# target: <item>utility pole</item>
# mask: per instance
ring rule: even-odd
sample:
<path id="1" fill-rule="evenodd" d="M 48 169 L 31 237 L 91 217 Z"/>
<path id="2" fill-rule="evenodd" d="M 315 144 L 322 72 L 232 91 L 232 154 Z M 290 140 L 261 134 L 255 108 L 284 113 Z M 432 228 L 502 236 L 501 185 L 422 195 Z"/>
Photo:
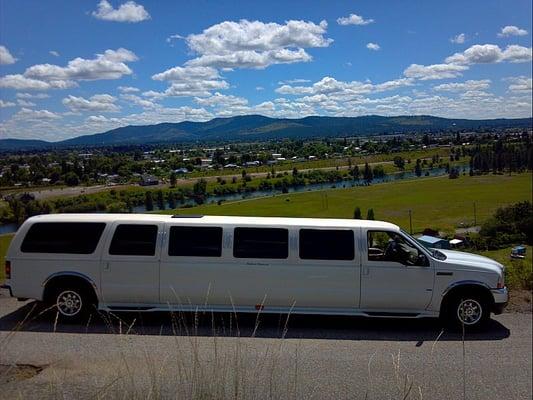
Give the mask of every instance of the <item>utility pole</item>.
<path id="1" fill-rule="evenodd" d="M 412 211 L 413 210 L 409 209 L 409 220 L 410 228 L 410 232 L 411 236 L 413 234 L 412 223 Z"/>

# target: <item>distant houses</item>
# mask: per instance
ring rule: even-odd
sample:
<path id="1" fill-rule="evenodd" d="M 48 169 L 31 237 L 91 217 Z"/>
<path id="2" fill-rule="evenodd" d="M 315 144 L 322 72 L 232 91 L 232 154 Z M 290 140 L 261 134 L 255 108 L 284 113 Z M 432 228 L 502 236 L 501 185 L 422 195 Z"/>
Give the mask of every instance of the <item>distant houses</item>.
<path id="1" fill-rule="evenodd" d="M 159 180 L 158 178 L 151 175 L 142 175 L 141 178 L 141 180 L 139 184 L 142 186 L 150 186 L 157 185 L 159 184 Z"/>

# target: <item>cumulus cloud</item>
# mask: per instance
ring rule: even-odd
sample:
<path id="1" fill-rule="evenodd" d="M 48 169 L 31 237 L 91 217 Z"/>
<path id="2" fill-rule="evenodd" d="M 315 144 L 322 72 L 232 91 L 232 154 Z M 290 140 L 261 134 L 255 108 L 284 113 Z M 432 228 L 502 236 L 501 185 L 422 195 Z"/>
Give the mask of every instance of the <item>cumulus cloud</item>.
<path id="1" fill-rule="evenodd" d="M 510 25 L 502 28 L 501 27 L 501 31 L 496 35 L 499 37 L 520 36 L 524 36 L 528 34 L 528 30 L 522 29 L 516 26 Z"/>
<path id="2" fill-rule="evenodd" d="M 51 97 L 47 94 L 43 93 L 34 94 L 28 93 L 17 93 L 16 96 L 17 98 L 22 99 L 43 99 Z"/>
<path id="3" fill-rule="evenodd" d="M 347 17 L 341 17 L 337 19 L 337 23 L 344 26 L 349 25 L 367 25 L 374 22 L 374 20 L 372 19 L 366 19 L 366 21 L 363 17 L 356 14 L 351 14 Z"/>
<path id="4" fill-rule="evenodd" d="M 32 107 L 36 105 L 35 103 L 26 100 L 20 99 L 19 100 L 18 98 L 17 103 L 19 106 L 28 107 Z"/>
<path id="5" fill-rule="evenodd" d="M 446 58 L 444 62 L 451 64 L 458 64 L 462 65 L 486 63 L 510 62 L 515 63 L 531 61 L 532 55 L 532 49 L 517 45 L 509 45 L 503 51 L 499 46 L 492 44 L 486 44 L 482 45 L 473 45 L 461 53 L 456 53 Z"/>
<path id="6" fill-rule="evenodd" d="M 34 110 L 27 108 L 23 108 L 13 116 L 13 119 L 18 120 L 31 121 L 48 120 L 52 120 L 61 119 L 61 116 L 55 113 L 45 109 L 41 110 Z"/>
<path id="7" fill-rule="evenodd" d="M 186 63 L 190 66 L 208 66 L 227 69 L 240 68 L 251 68 L 262 69 L 274 64 L 302 62 L 310 61 L 312 57 L 306 52 L 304 48 L 328 47 L 333 40 L 324 37 L 327 29 L 327 21 L 322 21 L 318 24 L 311 22 L 291 20 L 282 25 L 277 23 L 266 23 L 259 21 L 240 20 L 239 22 L 227 21 L 214 25 L 206 29 L 202 33 L 188 35 L 185 40 L 192 51 L 198 56 Z"/>
<path id="8" fill-rule="evenodd" d="M 378 84 L 374 84 L 370 82 L 350 81 L 351 82 L 340 81 L 332 77 L 324 77 L 319 81 L 310 86 L 293 86 L 285 84 L 276 89 L 276 92 L 285 95 L 326 95 L 334 98 L 338 100 L 360 96 L 364 94 L 374 93 L 398 89 L 402 87 L 413 85 L 412 79 L 404 78 L 385 82 Z"/>
<path id="9" fill-rule="evenodd" d="M 417 64 L 412 64 L 404 70 L 404 76 L 411 78 L 422 80 L 433 80 L 453 78 L 463 75 L 461 73 L 469 68 L 465 65 L 445 64 L 421 65 Z"/>
<path id="10" fill-rule="evenodd" d="M 131 94 L 121 94 L 120 98 L 125 101 L 131 104 L 139 106 L 146 109 L 150 109 L 158 107 L 158 105 L 152 101 L 150 100 L 144 99 L 139 96 Z"/>
<path id="11" fill-rule="evenodd" d="M 107 50 L 102 54 L 96 54 L 95 59 L 89 59 L 77 58 L 68 62 L 66 67 L 50 64 L 41 64 L 28 67 L 23 74 L 6 75 L 0 78 L 0 87 L 22 90 L 36 90 L 63 89 L 77 86 L 76 81 L 93 80 L 120 79 L 122 76 L 132 74 L 131 70 L 126 63 L 139 60 L 133 52 L 123 48 L 115 50 Z"/>
<path id="12" fill-rule="evenodd" d="M 450 42 L 457 44 L 463 44 L 466 40 L 466 35 L 463 33 L 461 33 L 455 36 L 450 39 Z"/>
<path id="13" fill-rule="evenodd" d="M 244 98 L 231 95 L 224 95 L 218 92 L 216 92 L 211 96 L 204 98 L 195 98 L 195 102 L 201 106 L 214 107 L 224 107 L 245 106 L 248 104 L 248 100 Z"/>
<path id="14" fill-rule="evenodd" d="M 439 91 L 460 92 L 475 91 L 479 91 L 484 90 L 489 88 L 492 80 L 486 79 L 483 80 L 468 80 L 464 82 L 457 82 L 449 83 L 438 85 L 433 87 L 434 90 Z"/>
<path id="15" fill-rule="evenodd" d="M 49 54 L 55 57 L 59 57 L 60 55 L 57 51 L 51 50 L 50 52 L 49 50 Z"/>
<path id="16" fill-rule="evenodd" d="M 0 45 L 0 65 L 5 65 L 14 64 L 17 60 L 17 58 L 13 57 L 11 53 L 9 51 L 5 46 Z"/>
<path id="17" fill-rule="evenodd" d="M 117 99 L 111 95 L 105 94 L 97 94 L 99 95 L 94 95 L 87 99 L 70 95 L 62 100 L 62 103 L 73 112 L 77 113 L 82 112 L 116 112 L 120 111 L 120 107 L 115 104 Z"/>
<path id="18" fill-rule="evenodd" d="M 119 86 L 118 89 L 120 92 L 125 93 L 131 93 L 138 92 L 141 90 L 135 87 L 127 86 Z"/>
<path id="19" fill-rule="evenodd" d="M 380 46 L 376 43 L 374 43 L 370 42 L 366 44 L 367 49 L 371 50 L 376 51 L 380 50 Z"/>
<path id="20" fill-rule="evenodd" d="M 512 77 L 505 79 L 510 82 L 511 82 L 508 88 L 510 92 L 521 94 L 530 94 L 532 90 L 533 82 L 532 78 L 523 76 L 518 77 Z"/>
<path id="21" fill-rule="evenodd" d="M 16 104 L 12 102 L 6 101 L 4 101 L 0 99 L 0 108 L 4 108 L 17 106 L 16 105 Z"/>
<path id="22" fill-rule="evenodd" d="M 126 3 L 122 4 L 116 9 L 106 0 L 101 0 L 97 7 L 97 10 L 92 12 L 92 14 L 95 18 L 108 21 L 136 23 L 150 19 L 150 15 L 143 6 L 132 1 L 127 1 Z"/>

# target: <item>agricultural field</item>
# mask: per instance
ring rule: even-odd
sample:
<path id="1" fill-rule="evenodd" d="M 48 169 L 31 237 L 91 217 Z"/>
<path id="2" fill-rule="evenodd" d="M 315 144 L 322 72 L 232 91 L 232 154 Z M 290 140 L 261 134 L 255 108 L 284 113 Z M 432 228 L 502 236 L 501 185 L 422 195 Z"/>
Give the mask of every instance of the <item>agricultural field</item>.
<path id="1" fill-rule="evenodd" d="M 505 175 L 462 176 L 456 180 L 446 177 L 424 178 L 360 187 L 278 195 L 266 198 L 225 203 L 219 205 L 211 204 L 185 209 L 179 209 L 179 213 L 223 215 L 268 216 L 346 218 L 352 218 L 355 207 L 360 207 L 364 217 L 369 208 L 373 208 L 376 219 L 390 221 L 409 231 L 409 213 L 411 209 L 413 233 L 422 232 L 426 227 L 452 233 L 459 227 L 478 225 L 499 207 L 520 201 L 531 199 L 532 187 L 532 176 L 528 173 L 509 176 Z M 175 213 L 175 210 L 167 210 L 166 213 Z"/>

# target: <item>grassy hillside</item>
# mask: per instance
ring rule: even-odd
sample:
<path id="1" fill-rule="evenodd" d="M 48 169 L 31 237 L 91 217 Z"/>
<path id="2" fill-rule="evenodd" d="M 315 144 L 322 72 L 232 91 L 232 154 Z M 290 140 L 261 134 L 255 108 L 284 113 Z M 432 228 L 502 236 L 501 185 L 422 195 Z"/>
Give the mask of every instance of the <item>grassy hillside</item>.
<path id="1" fill-rule="evenodd" d="M 352 218 L 355 206 L 360 206 L 365 217 L 368 208 L 373 208 L 377 219 L 394 222 L 409 231 L 409 210 L 412 210 L 413 231 L 418 233 L 427 227 L 441 230 L 452 231 L 461 224 L 470 225 L 474 224 L 474 204 L 475 202 L 477 224 L 487 218 L 500 206 L 524 200 L 531 199 L 532 187 L 532 174 L 525 173 L 513 176 L 491 175 L 474 177 L 464 176 L 451 181 L 448 177 L 426 178 L 345 189 L 335 189 L 319 192 L 297 193 L 229 203 L 218 205 L 213 204 L 187 209 L 179 209 L 180 213 L 223 215 L 270 216 Z M 166 213 L 176 212 L 171 210 Z"/>

